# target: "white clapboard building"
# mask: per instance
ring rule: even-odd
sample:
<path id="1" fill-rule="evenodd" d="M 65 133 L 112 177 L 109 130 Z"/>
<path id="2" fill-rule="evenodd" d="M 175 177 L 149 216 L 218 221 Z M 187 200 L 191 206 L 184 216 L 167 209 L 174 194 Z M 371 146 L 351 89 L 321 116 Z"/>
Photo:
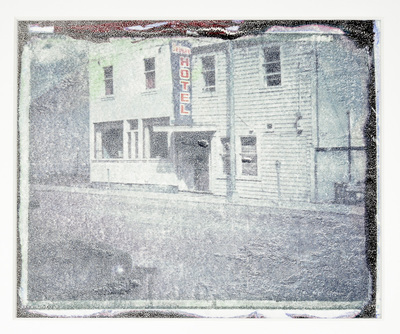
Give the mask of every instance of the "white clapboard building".
<path id="1" fill-rule="evenodd" d="M 368 99 L 369 57 L 366 51 L 358 48 L 339 30 L 327 30 L 323 32 L 272 32 L 230 40 L 195 38 L 114 39 L 110 42 L 90 46 L 89 74 L 90 96 L 90 178 L 93 183 L 160 191 L 185 191 L 209 193 L 230 198 L 243 198 L 278 201 L 358 203 L 362 201 L 366 164 L 365 140 L 363 131 L 369 110 Z"/>

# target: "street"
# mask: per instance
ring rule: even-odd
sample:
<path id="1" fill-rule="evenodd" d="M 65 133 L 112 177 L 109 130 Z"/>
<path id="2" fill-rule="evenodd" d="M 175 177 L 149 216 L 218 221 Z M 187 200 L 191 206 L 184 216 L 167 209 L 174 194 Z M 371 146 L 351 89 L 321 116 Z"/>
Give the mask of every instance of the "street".
<path id="1" fill-rule="evenodd" d="M 208 300 L 261 300 L 286 301 L 366 301 L 368 297 L 368 273 L 365 261 L 364 221 L 362 216 L 239 205 L 215 203 L 176 201 L 172 193 L 169 198 L 145 198 L 74 192 L 33 190 L 30 197 L 29 228 L 29 294 L 33 300 L 99 299 Z M 113 250 L 113 256 L 128 263 L 125 253 L 130 255 L 132 263 L 126 265 L 134 271 L 141 270 L 142 274 L 137 277 L 139 286 L 126 293 L 103 293 L 101 298 L 95 293 L 71 296 L 68 291 L 57 290 L 56 286 L 68 286 L 68 279 L 81 288 L 94 283 L 85 275 L 77 284 L 77 276 L 67 278 L 61 271 L 51 279 L 54 288 L 41 286 L 37 282 L 42 267 L 36 265 L 46 261 L 52 253 L 42 245 L 59 245 L 63 243 L 77 241 Z M 61 256 L 70 257 L 69 251 L 60 250 Z"/>

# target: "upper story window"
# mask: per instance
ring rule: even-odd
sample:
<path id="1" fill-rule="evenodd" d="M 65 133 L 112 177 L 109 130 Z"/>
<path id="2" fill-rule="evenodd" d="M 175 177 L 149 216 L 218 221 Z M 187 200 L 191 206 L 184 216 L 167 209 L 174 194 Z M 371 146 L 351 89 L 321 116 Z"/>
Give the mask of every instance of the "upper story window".
<path id="1" fill-rule="evenodd" d="M 242 175 L 257 176 L 257 153 L 256 144 L 257 142 L 256 137 L 241 137 L 241 153 L 242 171 Z"/>
<path id="2" fill-rule="evenodd" d="M 264 64 L 263 64 L 265 72 L 264 73 L 264 77 L 265 83 L 269 86 L 281 86 L 281 61 L 280 46 L 274 46 L 272 47 L 268 47 L 264 48 Z"/>
<path id="3" fill-rule="evenodd" d="M 113 95 L 113 66 L 103 67 L 104 71 L 105 90 L 105 95 Z"/>
<path id="4" fill-rule="evenodd" d="M 145 71 L 146 89 L 154 89 L 155 87 L 155 59 L 154 57 L 152 58 L 148 58 L 144 59 Z"/>
<path id="5" fill-rule="evenodd" d="M 202 58 L 202 71 L 204 79 L 205 84 L 204 89 L 206 91 L 215 91 L 215 57 L 213 56 L 207 56 Z"/>

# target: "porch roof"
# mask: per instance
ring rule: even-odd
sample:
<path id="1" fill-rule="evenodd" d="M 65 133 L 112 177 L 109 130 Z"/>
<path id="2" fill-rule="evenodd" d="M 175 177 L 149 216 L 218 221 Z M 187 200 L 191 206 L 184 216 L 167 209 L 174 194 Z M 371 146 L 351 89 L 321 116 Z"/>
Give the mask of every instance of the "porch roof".
<path id="1" fill-rule="evenodd" d="M 154 132 L 167 132 L 171 133 L 178 132 L 216 132 L 217 128 L 214 126 L 154 126 L 153 129 Z"/>

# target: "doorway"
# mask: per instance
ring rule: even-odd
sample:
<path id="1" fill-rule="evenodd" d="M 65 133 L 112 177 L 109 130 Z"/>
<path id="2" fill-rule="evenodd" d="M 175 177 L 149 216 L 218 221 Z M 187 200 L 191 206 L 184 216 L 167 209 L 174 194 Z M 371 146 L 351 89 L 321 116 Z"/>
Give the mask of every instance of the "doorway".
<path id="1" fill-rule="evenodd" d="M 179 181 L 179 189 L 181 190 L 201 192 L 209 192 L 210 182 L 210 155 L 211 133 L 205 132 L 181 132 L 179 133 L 175 133 L 174 143 L 175 151 L 175 161 L 176 171 Z"/>

